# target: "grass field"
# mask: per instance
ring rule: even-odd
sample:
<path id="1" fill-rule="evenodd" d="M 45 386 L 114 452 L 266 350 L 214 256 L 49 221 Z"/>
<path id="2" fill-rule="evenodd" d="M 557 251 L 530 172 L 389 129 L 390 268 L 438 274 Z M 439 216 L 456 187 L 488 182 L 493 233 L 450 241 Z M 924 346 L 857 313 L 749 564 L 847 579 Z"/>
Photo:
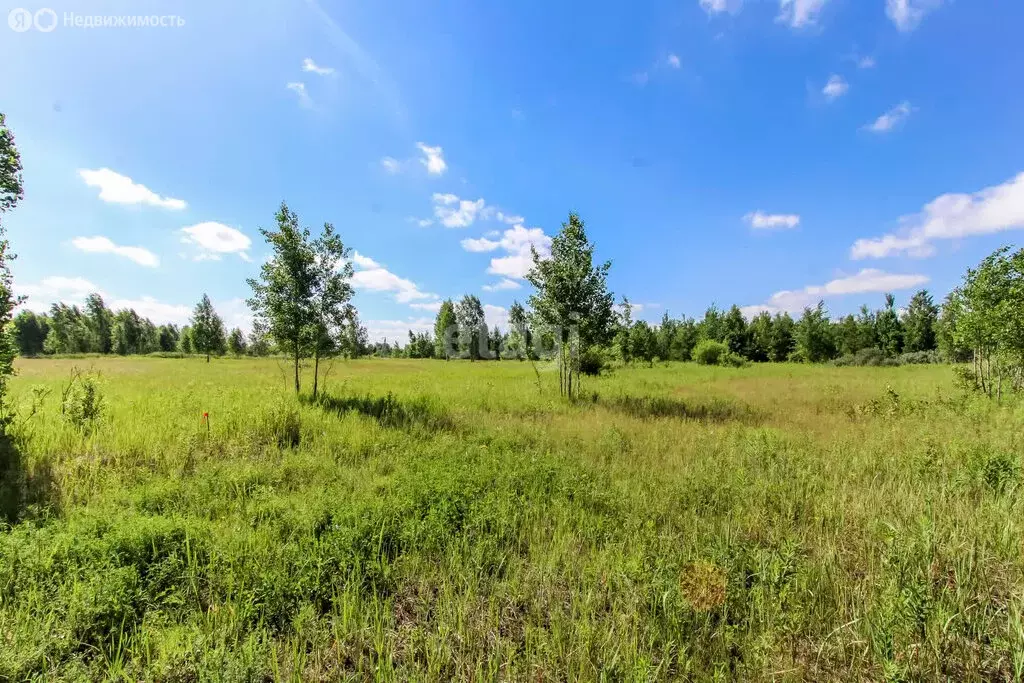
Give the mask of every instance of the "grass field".
<path id="1" fill-rule="evenodd" d="M 287 366 L 274 360 L 139 359 L 21 360 L 14 401 L 26 415 L 38 387 L 52 390 L 24 425 L 10 467 L 22 494 L 9 509 L 18 519 L 0 535 L 0 680 L 126 680 L 752 680 L 1020 680 L 1024 674 L 1024 519 L 1020 488 L 1024 404 L 991 402 L 957 393 L 949 367 L 851 368 L 775 365 L 733 369 L 680 365 L 628 368 L 585 383 L 585 400 L 573 406 L 557 399 L 557 373 L 519 362 L 361 361 L 335 363 L 322 404 L 301 403 L 288 391 Z M 106 407 L 94 428 L 79 429 L 60 415 L 60 391 L 73 366 L 98 370 Z"/>

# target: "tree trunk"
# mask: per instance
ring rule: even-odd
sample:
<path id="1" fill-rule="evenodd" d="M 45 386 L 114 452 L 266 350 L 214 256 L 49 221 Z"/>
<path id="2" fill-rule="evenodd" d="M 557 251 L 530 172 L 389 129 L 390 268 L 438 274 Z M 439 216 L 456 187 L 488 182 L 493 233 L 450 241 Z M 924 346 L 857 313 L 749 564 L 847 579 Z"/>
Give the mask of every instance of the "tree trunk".
<path id="1" fill-rule="evenodd" d="M 210 353 L 211 352 L 207 351 L 206 358 L 207 363 L 210 363 Z"/>
<path id="2" fill-rule="evenodd" d="M 320 358 L 318 350 L 314 355 L 314 380 L 312 396 L 313 400 L 315 401 L 317 397 L 318 387 L 318 374 L 319 360 Z"/>
<path id="3" fill-rule="evenodd" d="M 296 348 L 294 358 L 294 381 L 295 391 L 297 395 L 300 391 L 299 362 L 299 353 L 298 346 L 296 343 Z"/>

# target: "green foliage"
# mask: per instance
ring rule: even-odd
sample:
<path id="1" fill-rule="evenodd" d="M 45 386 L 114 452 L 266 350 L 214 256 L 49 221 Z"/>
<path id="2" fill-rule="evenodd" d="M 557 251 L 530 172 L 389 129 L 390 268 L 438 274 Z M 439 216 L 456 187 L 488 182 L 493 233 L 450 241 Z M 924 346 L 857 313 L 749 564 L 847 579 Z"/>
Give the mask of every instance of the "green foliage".
<path id="1" fill-rule="evenodd" d="M 451 358 L 451 352 L 458 352 L 458 323 L 454 304 L 449 298 L 442 302 L 435 321 L 434 337 L 436 346 L 436 356 L 447 360 Z"/>
<path id="2" fill-rule="evenodd" d="M 478 360 L 486 354 L 488 334 L 484 311 L 479 298 L 474 295 L 466 294 L 460 301 L 456 307 L 455 311 L 459 335 L 459 345 L 462 357 L 473 361 Z"/>
<path id="3" fill-rule="evenodd" d="M 834 359 L 837 350 L 835 338 L 824 302 L 819 302 L 815 308 L 806 307 L 800 320 L 796 325 L 794 335 L 796 346 L 796 350 L 806 362 L 819 363 Z"/>
<path id="4" fill-rule="evenodd" d="M 592 377 L 598 376 L 610 368 L 611 364 L 610 354 L 602 347 L 596 345 L 587 348 L 581 353 L 580 360 L 580 372 L 584 375 Z"/>
<path id="5" fill-rule="evenodd" d="M 37 356 L 43 354 L 45 341 L 49 331 L 49 323 L 46 317 L 35 313 L 29 310 L 23 310 L 13 318 L 13 339 L 19 354 L 23 356 Z"/>
<path id="6" fill-rule="evenodd" d="M 98 374 L 91 372 L 85 372 L 73 367 L 67 383 L 61 391 L 61 413 L 68 422 L 76 428 L 87 434 L 93 431 L 102 415 L 104 408 L 104 399 Z"/>
<path id="7" fill-rule="evenodd" d="M 300 390 L 299 362 L 309 351 L 309 334 L 313 317 L 313 300 L 317 277 L 316 254 L 310 239 L 310 231 L 300 227 L 298 217 L 283 201 L 276 215 L 276 230 L 259 229 L 272 250 L 272 256 L 262 264 L 259 278 L 246 280 L 254 294 L 246 302 L 280 350 L 293 358 L 294 388 L 297 394 Z"/>
<path id="8" fill-rule="evenodd" d="M 723 322 L 725 336 L 724 340 L 729 348 L 730 352 L 737 356 L 745 357 L 750 354 L 751 335 L 746 320 L 738 306 L 732 305 L 725 316 Z"/>
<path id="9" fill-rule="evenodd" d="M 185 326 L 181 329 L 178 343 L 179 349 L 183 354 L 188 355 L 195 353 L 195 348 L 193 342 L 192 330 L 190 326 Z"/>
<path id="10" fill-rule="evenodd" d="M 701 365 L 719 365 L 724 357 L 730 353 L 727 345 L 722 342 L 715 341 L 710 339 L 704 339 L 697 343 L 693 351 L 692 358 L 697 363 Z"/>
<path id="11" fill-rule="evenodd" d="M 954 352 L 960 349 L 971 349 L 973 353 L 975 382 L 978 389 L 990 396 L 1001 398 L 1005 390 L 1018 391 L 1024 389 L 1024 249 L 1013 251 L 1007 246 L 999 249 L 982 261 L 976 269 L 969 269 L 961 285 L 948 298 L 944 307 L 944 326 L 949 339 L 943 344 Z"/>
<path id="12" fill-rule="evenodd" d="M 648 363 L 652 362 L 658 352 L 657 336 L 648 323 L 642 320 L 634 323 L 629 334 L 629 344 L 632 350 L 632 355 L 637 359 Z"/>
<path id="13" fill-rule="evenodd" d="M 919 290 L 911 299 L 903 319 L 904 335 L 904 351 L 909 353 L 931 351 L 937 348 L 936 328 L 938 317 L 938 309 L 929 293 L 925 290 Z"/>
<path id="14" fill-rule="evenodd" d="M 227 344 L 229 352 L 236 356 L 240 356 L 246 353 L 247 345 L 245 337 L 240 328 L 235 328 L 229 333 Z"/>
<path id="15" fill-rule="evenodd" d="M 607 287 L 607 278 L 611 265 L 610 260 L 598 266 L 594 264 L 594 246 L 587 237 L 584 223 L 576 213 L 570 213 L 568 220 L 552 241 L 550 257 L 544 258 L 531 246 L 533 265 L 526 278 L 536 291 L 528 298 L 536 326 L 556 335 L 561 394 L 573 398 L 579 394 L 579 355 L 581 350 L 596 344 L 607 344 L 610 340 L 614 324 L 613 296 Z"/>
<path id="16" fill-rule="evenodd" d="M 616 314 L 616 329 L 613 343 L 618 357 L 624 364 L 632 362 L 634 355 L 634 342 L 632 334 L 634 325 L 632 314 L 632 306 L 628 298 L 624 296 Z"/>
<path id="17" fill-rule="evenodd" d="M 208 296 L 204 293 L 200 301 L 196 306 L 191 319 L 190 332 L 191 342 L 194 352 L 205 355 L 208 363 L 212 354 L 222 355 L 226 349 L 226 342 L 223 321 L 214 309 Z"/>
<path id="18" fill-rule="evenodd" d="M 0 111 L 0 221 L 3 214 L 13 209 L 18 202 L 23 198 L 23 183 L 21 158 L 16 146 L 13 132 L 7 127 L 5 114 Z"/>
<path id="19" fill-rule="evenodd" d="M 13 291 L 13 275 L 9 265 L 17 256 L 11 251 L 4 226 L 0 223 L 0 437 L 5 434 L 12 418 L 8 397 L 8 379 L 15 373 L 14 364 L 17 348 L 11 332 L 14 308 L 22 302 L 23 298 L 16 296 Z M 0 112 L 0 222 L 5 213 L 13 208 L 23 196 L 20 155 L 16 147 L 13 134 L 7 126 L 4 114 Z"/>
<path id="20" fill-rule="evenodd" d="M 901 353 L 904 345 L 904 333 L 903 326 L 895 307 L 895 297 L 891 294 L 885 294 L 885 307 L 875 314 L 875 326 L 879 347 L 889 356 L 896 356 Z"/>

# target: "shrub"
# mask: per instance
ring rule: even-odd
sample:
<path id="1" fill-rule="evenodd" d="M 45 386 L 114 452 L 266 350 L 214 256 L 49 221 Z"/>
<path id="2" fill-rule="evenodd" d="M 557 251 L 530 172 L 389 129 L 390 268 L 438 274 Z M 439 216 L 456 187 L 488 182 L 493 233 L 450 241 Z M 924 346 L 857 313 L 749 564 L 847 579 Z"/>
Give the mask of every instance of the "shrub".
<path id="1" fill-rule="evenodd" d="M 609 367 L 609 360 L 604 350 L 599 347 L 593 346 L 582 352 L 579 360 L 581 373 L 590 376 L 598 376 Z"/>
<path id="2" fill-rule="evenodd" d="M 723 366 L 734 367 L 738 368 L 747 366 L 749 363 L 746 358 L 736 353 L 728 352 L 719 359 L 719 364 Z"/>
<path id="3" fill-rule="evenodd" d="M 887 360 L 889 360 L 881 349 L 872 347 L 859 350 L 852 354 L 847 354 L 832 361 L 832 365 L 839 367 L 854 366 L 880 366 L 885 365 Z"/>
<path id="4" fill-rule="evenodd" d="M 921 351 L 905 353 L 900 355 L 897 360 L 900 365 L 929 364 L 937 364 L 945 362 L 939 351 L 932 350 L 930 351 Z"/>
<path id="5" fill-rule="evenodd" d="M 729 350 L 726 344 L 711 340 L 706 339 L 699 342 L 694 349 L 692 353 L 692 357 L 695 362 L 701 365 L 719 365 L 723 356 L 729 355 Z"/>
<path id="6" fill-rule="evenodd" d="M 92 431 L 102 414 L 104 406 L 104 401 L 97 375 L 85 373 L 75 367 L 72 372 L 68 383 L 62 391 L 62 398 L 61 411 L 65 419 L 82 431 L 88 433 Z"/>

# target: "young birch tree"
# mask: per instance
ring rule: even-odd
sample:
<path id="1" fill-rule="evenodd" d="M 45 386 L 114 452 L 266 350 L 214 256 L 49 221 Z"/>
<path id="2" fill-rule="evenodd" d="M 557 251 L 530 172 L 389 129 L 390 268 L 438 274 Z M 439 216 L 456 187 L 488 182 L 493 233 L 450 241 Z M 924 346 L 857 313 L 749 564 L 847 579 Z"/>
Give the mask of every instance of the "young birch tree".
<path id="1" fill-rule="evenodd" d="M 315 273 L 312 295 L 312 312 L 309 335 L 314 362 L 314 373 L 312 399 L 317 399 L 320 361 L 322 357 L 336 352 L 341 345 L 343 331 L 347 322 L 354 318 L 355 312 L 350 301 L 354 292 L 350 281 L 354 273 L 353 265 L 350 259 L 351 250 L 346 248 L 330 223 L 325 223 L 321 235 L 313 241 L 312 246 L 315 255 L 314 264 Z"/>
<path id="2" fill-rule="evenodd" d="M 607 344 L 614 318 L 613 295 L 607 290 L 607 276 L 611 266 L 611 261 L 595 266 L 593 262 L 594 247 L 587 237 L 583 220 L 573 211 L 557 236 L 553 237 L 550 257 L 543 257 L 532 247 L 533 265 L 526 278 L 537 290 L 528 299 L 536 322 L 554 335 L 557 352 L 561 395 L 571 398 L 578 396 L 580 386 L 580 350 L 595 344 Z"/>
<path id="3" fill-rule="evenodd" d="M 308 229 L 300 228 L 298 216 L 283 202 L 275 217 L 277 225 L 275 230 L 259 229 L 273 250 L 272 257 L 262 265 L 259 279 L 247 279 L 254 295 L 246 301 L 259 322 L 263 323 L 278 347 L 292 358 L 294 365 L 294 385 L 296 394 L 300 392 L 300 362 L 309 347 L 310 324 L 313 318 L 313 300 L 317 275 L 316 257 Z"/>

